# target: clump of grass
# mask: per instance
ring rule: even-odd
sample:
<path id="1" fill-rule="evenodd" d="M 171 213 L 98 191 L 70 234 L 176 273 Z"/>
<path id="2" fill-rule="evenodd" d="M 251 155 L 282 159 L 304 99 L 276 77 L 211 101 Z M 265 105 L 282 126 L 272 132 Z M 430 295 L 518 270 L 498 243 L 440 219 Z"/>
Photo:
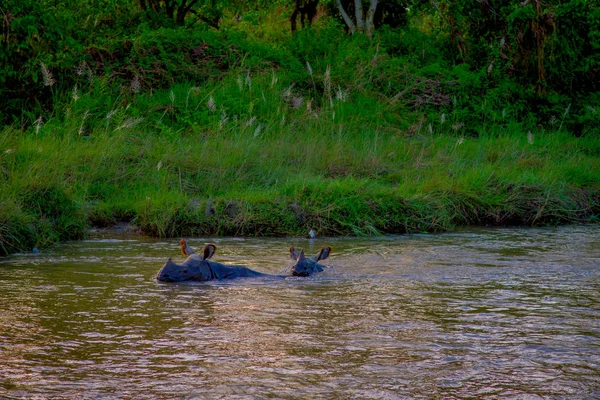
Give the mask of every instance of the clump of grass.
<path id="1" fill-rule="evenodd" d="M 4 256 L 15 252 L 31 250 L 42 235 L 36 231 L 33 225 L 33 217 L 22 212 L 17 205 L 4 199 L 0 204 L 2 211 L 0 214 L 0 256 Z"/>

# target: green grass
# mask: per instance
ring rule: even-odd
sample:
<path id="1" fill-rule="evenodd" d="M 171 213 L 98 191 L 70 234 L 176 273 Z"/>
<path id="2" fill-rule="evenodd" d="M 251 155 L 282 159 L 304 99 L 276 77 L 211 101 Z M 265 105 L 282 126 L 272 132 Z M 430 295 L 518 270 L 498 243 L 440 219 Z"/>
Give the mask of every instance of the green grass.
<path id="1" fill-rule="evenodd" d="M 598 220 L 600 179 L 600 140 L 592 135 L 576 138 L 564 132 L 535 132 L 530 135 L 498 124 L 475 138 L 438 123 L 431 129 L 403 130 L 384 118 L 387 104 L 375 101 L 368 107 L 351 109 L 349 102 L 312 100 L 326 105 L 309 107 L 307 98 L 296 108 L 291 106 L 288 86 L 273 78 L 275 71 L 247 78 L 239 73 L 200 89 L 190 84 L 173 85 L 172 89 L 114 99 L 111 103 L 94 88 L 68 104 L 38 130 L 34 125 L 26 132 L 8 126 L 0 136 L 0 204 L 3 210 L 0 222 L 0 254 L 85 236 L 87 226 L 106 226 L 121 220 L 133 221 L 146 234 L 163 237 L 185 235 L 304 235 L 312 228 L 320 235 L 373 235 L 390 233 L 447 231 L 458 225 L 549 224 Z M 215 105 L 207 105 L 211 96 Z"/>

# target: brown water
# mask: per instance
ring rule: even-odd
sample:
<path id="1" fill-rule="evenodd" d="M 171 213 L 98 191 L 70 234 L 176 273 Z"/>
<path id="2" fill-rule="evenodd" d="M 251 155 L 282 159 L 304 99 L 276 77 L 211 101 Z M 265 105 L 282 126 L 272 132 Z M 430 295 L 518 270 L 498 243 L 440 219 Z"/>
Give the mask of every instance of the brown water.
<path id="1" fill-rule="evenodd" d="M 439 235 L 321 239 L 217 239 L 219 262 L 243 264 L 264 272 L 283 273 L 288 263 L 288 246 L 303 247 L 315 254 L 324 243 L 332 245 L 335 251 L 327 263 L 333 267 L 316 277 L 281 280 L 242 279 L 237 281 L 185 284 L 163 284 L 152 279 L 168 256 L 180 261 L 176 240 L 162 241 L 129 237 L 99 238 L 67 244 L 37 255 L 17 255 L 0 260 L 0 398 L 182 399 L 308 399 L 600 399 L 600 226 L 556 228 L 480 230 Z M 189 243 L 198 250 L 205 240 L 189 239 Z"/>

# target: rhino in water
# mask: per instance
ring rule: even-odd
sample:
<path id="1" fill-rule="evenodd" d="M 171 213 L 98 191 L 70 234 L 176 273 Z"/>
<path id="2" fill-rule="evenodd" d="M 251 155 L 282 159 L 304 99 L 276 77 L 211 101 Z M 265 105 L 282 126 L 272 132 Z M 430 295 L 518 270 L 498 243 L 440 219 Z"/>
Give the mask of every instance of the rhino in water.
<path id="1" fill-rule="evenodd" d="M 165 282 L 200 281 L 231 279 L 245 277 L 260 277 L 283 278 L 287 276 L 272 275 L 259 272 L 243 266 L 231 266 L 208 260 L 216 253 L 216 245 L 212 244 L 205 245 L 201 254 L 196 254 L 183 238 L 180 242 L 180 249 L 183 256 L 188 258 L 181 264 L 175 264 L 170 257 L 155 277 L 157 280 Z M 308 276 L 313 273 L 323 271 L 325 266 L 317 262 L 327 258 L 331 251 L 331 247 L 325 246 L 321 250 L 317 256 L 310 258 L 305 257 L 303 249 L 299 254 L 292 246 L 290 249 L 290 257 L 297 262 L 291 267 L 291 276 Z"/>
<path id="2" fill-rule="evenodd" d="M 327 267 L 324 265 L 317 262 L 328 258 L 331 252 L 331 246 L 324 246 L 316 256 L 308 258 L 304 254 L 303 248 L 299 254 L 294 247 L 290 247 L 290 256 L 292 260 L 296 261 L 292 268 L 292 276 L 296 276 L 305 277 L 317 272 L 321 272 Z"/>

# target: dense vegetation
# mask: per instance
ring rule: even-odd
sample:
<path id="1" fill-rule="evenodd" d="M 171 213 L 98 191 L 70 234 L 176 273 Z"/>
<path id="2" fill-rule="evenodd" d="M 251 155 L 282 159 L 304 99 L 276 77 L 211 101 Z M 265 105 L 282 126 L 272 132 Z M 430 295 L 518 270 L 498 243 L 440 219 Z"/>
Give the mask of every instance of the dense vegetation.
<path id="1" fill-rule="evenodd" d="M 291 32 L 290 18 L 304 2 L 133 1 L 77 2 L 9 0 L 3 2 L 0 44 L 0 214 L 0 255 L 83 237 L 90 226 L 108 226 L 119 221 L 132 221 L 143 233 L 157 236 L 194 235 L 302 235 L 312 228 L 320 235 L 446 231 L 457 225 L 549 224 L 598 221 L 600 206 L 600 13 L 598 1 L 481 1 L 469 0 L 418 2 L 379 1 L 372 34 L 351 33 L 337 13 L 337 1 L 321 1 L 312 24 Z M 339 2 L 352 15 L 352 2 Z"/>

